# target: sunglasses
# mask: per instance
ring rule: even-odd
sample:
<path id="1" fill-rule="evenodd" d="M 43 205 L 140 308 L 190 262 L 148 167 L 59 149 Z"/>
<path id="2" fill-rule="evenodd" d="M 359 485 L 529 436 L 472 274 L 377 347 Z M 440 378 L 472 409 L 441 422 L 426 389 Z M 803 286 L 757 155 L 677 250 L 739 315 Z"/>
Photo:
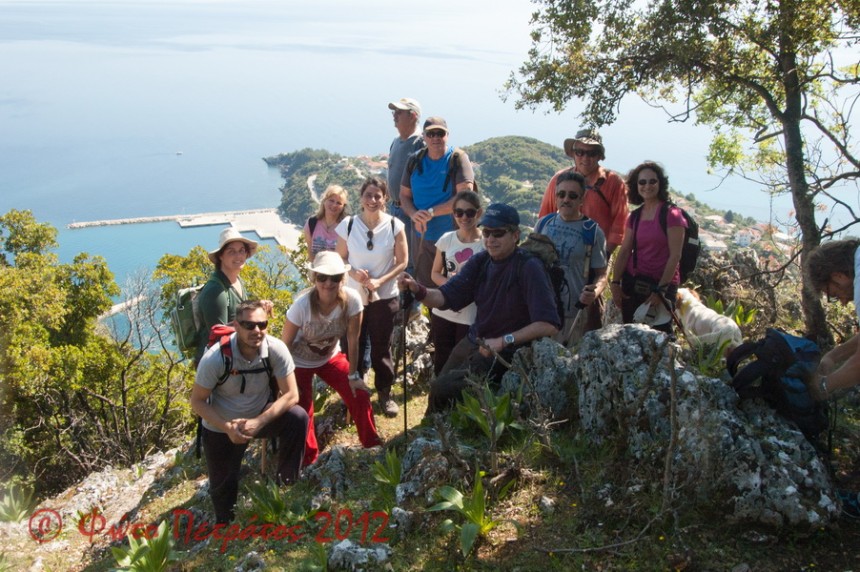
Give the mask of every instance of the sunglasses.
<path id="1" fill-rule="evenodd" d="M 601 154 L 599 150 L 574 149 L 575 156 L 580 157 L 584 157 L 582 156 L 593 158 L 599 158 Z"/>
<path id="2" fill-rule="evenodd" d="M 373 237 L 373 232 L 372 230 L 368 230 L 366 234 L 368 239 L 366 245 L 366 247 L 368 251 L 372 251 L 374 249 L 374 245 L 372 241 Z"/>
<path id="3" fill-rule="evenodd" d="M 315 277 L 316 281 L 322 283 L 329 281 L 333 283 L 340 283 L 345 275 L 343 274 L 329 275 L 317 273 Z"/>
<path id="4" fill-rule="evenodd" d="M 509 232 L 509 229 L 494 229 L 482 228 L 481 231 L 484 238 L 492 237 L 496 238 L 500 238 Z"/>
<path id="5" fill-rule="evenodd" d="M 268 320 L 259 322 L 243 320 L 238 322 L 241 327 L 247 330 L 252 331 L 258 327 L 261 331 L 265 331 L 268 324 Z"/>
<path id="6" fill-rule="evenodd" d="M 446 136 L 448 134 L 443 130 L 431 130 L 425 132 L 425 136 L 429 138 L 442 138 Z"/>
<path id="7" fill-rule="evenodd" d="M 473 208 L 464 209 L 456 208 L 453 211 L 453 213 L 456 218 L 460 218 L 464 216 L 468 218 L 473 218 L 477 215 L 477 210 Z"/>
<path id="8" fill-rule="evenodd" d="M 639 186 L 653 185 L 659 183 L 658 179 L 654 178 L 650 179 L 639 179 L 638 182 Z"/>
<path id="9" fill-rule="evenodd" d="M 571 200 L 575 200 L 580 199 L 581 195 L 572 191 L 558 191 L 556 194 L 559 199 L 571 198 Z"/>

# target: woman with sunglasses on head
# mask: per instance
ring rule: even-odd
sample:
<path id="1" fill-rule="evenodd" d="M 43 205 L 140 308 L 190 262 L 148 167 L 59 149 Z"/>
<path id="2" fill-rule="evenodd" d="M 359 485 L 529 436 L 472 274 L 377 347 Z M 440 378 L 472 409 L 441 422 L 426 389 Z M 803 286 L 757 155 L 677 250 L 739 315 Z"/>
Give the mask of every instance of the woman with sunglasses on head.
<path id="1" fill-rule="evenodd" d="M 672 320 L 667 308 L 674 310 L 674 302 L 680 281 L 679 265 L 687 223 L 680 210 L 669 202 L 668 179 L 662 166 L 652 161 L 646 161 L 630 171 L 627 179 L 629 202 L 640 207 L 628 217 L 623 241 L 613 267 L 613 276 L 610 286 L 614 303 L 621 309 L 624 323 L 632 323 L 638 308 L 647 302 L 649 306 L 645 321 L 655 329 L 672 334 Z"/>
<path id="2" fill-rule="evenodd" d="M 339 185 L 329 185 L 320 200 L 319 208 L 316 214 L 308 218 L 303 230 L 308 250 L 308 255 L 311 260 L 321 251 L 332 251 L 336 250 L 337 237 L 336 228 L 338 224 L 349 213 L 348 199 L 346 190 Z"/>
<path id="3" fill-rule="evenodd" d="M 479 195 L 472 190 L 458 192 L 454 200 L 452 215 L 457 226 L 457 230 L 444 233 L 436 243 L 436 253 L 431 272 L 431 279 L 439 287 L 459 272 L 460 268 L 475 254 L 484 250 L 482 237 L 476 224 L 483 212 Z M 475 318 L 476 307 L 474 303 L 459 311 L 434 309 L 431 313 L 431 334 L 434 346 L 434 372 L 438 376 L 454 347 L 467 333 Z"/>
<path id="4" fill-rule="evenodd" d="M 281 338 L 288 347 L 295 363 L 295 373 L 299 394 L 299 405 L 307 412 L 310 419 L 305 448 L 304 467 L 316 461 L 319 451 L 314 429 L 313 379 L 316 374 L 340 395 L 355 423 L 360 441 L 365 448 L 382 444 L 375 426 L 368 388 L 362 375 L 357 371 L 358 338 L 362 319 L 362 304 L 360 296 L 354 289 L 345 286 L 345 274 L 350 268 L 336 252 L 323 251 L 307 266 L 313 286 L 299 295 L 288 310 Z M 349 360 L 341 350 L 339 341 L 346 334 L 348 341 Z"/>
<path id="5" fill-rule="evenodd" d="M 361 296 L 364 307 L 364 314 L 359 337 L 358 356 L 363 356 L 368 342 L 370 346 L 371 367 L 374 371 L 374 385 L 379 394 L 379 403 L 386 416 L 395 417 L 400 409 L 390 396 L 394 380 L 394 369 L 390 349 L 390 340 L 394 325 L 394 317 L 398 309 L 398 289 L 395 277 L 405 269 L 408 262 L 407 245 L 403 222 L 385 213 L 388 196 L 386 183 L 378 178 L 372 177 L 365 180 L 360 189 L 360 214 L 345 218 L 336 229 L 338 236 L 336 251 L 351 267 L 348 273 L 348 286 L 356 289 Z M 366 373 L 359 364 L 360 374 Z"/>

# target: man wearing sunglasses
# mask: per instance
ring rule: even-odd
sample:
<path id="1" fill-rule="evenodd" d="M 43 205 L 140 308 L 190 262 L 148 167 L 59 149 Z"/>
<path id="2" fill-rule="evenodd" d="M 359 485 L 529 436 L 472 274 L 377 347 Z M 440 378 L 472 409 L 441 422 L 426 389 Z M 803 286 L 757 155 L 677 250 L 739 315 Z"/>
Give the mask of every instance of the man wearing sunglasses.
<path id="1" fill-rule="evenodd" d="M 563 268 L 568 286 L 566 299 L 562 300 L 565 306 L 565 325 L 557 338 L 560 343 L 567 344 L 578 311 L 585 311 L 597 302 L 606 287 L 607 258 L 605 237 L 598 225 L 581 212 L 585 190 L 585 181 L 582 175 L 570 169 L 557 175 L 556 194 L 558 212 L 548 214 L 536 223 L 535 232 L 544 234 L 552 240 L 559 253 L 559 265 Z M 595 327 L 586 320 L 581 320 L 583 328 L 576 328 L 580 332 L 589 331 Z"/>
<path id="2" fill-rule="evenodd" d="M 518 247 L 520 235 L 518 211 L 509 205 L 498 203 L 488 206 L 480 223 L 486 251 L 473 255 L 458 273 L 437 289 L 429 289 L 405 273 L 397 279 L 401 289 L 407 288 L 415 294 L 415 298 L 427 307 L 459 310 L 474 302 L 476 306 L 476 317 L 467 334 L 455 347 L 439 375 L 431 384 L 427 414 L 445 411 L 458 399 L 466 385 L 466 374 L 488 375 L 492 383 L 498 383 L 505 368 L 496 362 L 494 351 L 509 360 L 518 348 L 538 338 L 555 335 L 561 326 L 555 302 L 555 293 L 543 263 Z"/>
<path id="3" fill-rule="evenodd" d="M 409 259 L 407 270 L 411 274 L 414 254 L 412 249 L 413 243 L 412 235 L 413 231 L 411 219 L 401 207 L 400 188 L 408 157 L 412 155 L 425 147 L 424 138 L 418 126 L 421 110 L 419 102 L 411 98 L 402 98 L 397 101 L 388 103 L 388 107 L 392 113 L 394 124 L 398 134 L 391 143 L 389 154 L 387 182 L 392 201 L 391 214 L 403 222 L 406 227 L 406 235 L 408 245 Z"/>
<path id="4" fill-rule="evenodd" d="M 606 238 L 606 254 L 608 259 L 623 240 L 625 225 L 629 210 L 625 183 L 620 175 L 601 166 L 599 162 L 605 159 L 605 150 L 600 133 L 593 129 L 580 129 L 573 138 L 564 139 L 564 151 L 574 162 L 574 170 L 584 176 L 586 189 L 581 208 L 583 214 L 596 222 Z M 557 193 L 557 181 L 560 174 L 571 169 L 562 169 L 553 176 L 547 187 L 540 206 L 539 218 L 558 211 Z M 602 328 L 603 298 L 599 297 L 596 302 L 588 307 L 586 330 L 590 330 Z"/>
<path id="5" fill-rule="evenodd" d="M 230 337 L 231 358 L 228 363 L 220 344 L 213 345 L 204 355 L 199 364 L 190 400 L 191 407 L 203 420 L 202 436 L 209 478 L 209 493 L 214 505 L 217 523 L 229 523 L 233 518 L 238 493 L 239 475 L 245 450 L 252 438 L 278 438 L 277 480 L 281 485 L 296 482 L 302 462 L 309 416 L 298 404 L 299 397 L 292 358 L 286 346 L 280 339 L 267 335 L 268 317 L 265 303 L 261 301 L 242 302 L 237 309 L 236 330 Z M 276 381 L 279 395 L 274 401 L 270 401 L 270 372 Z"/>
<path id="6" fill-rule="evenodd" d="M 415 278 L 425 286 L 432 287 L 431 271 L 436 252 L 435 244 L 443 234 L 456 228 L 451 216 L 456 192 L 473 189 L 474 173 L 471 162 L 465 152 L 448 145 L 448 124 L 442 117 L 430 117 L 424 123 L 423 132 L 426 149 L 411 156 L 404 171 L 400 191 L 401 206 L 404 212 L 411 217 L 414 229 L 413 246 Z"/>

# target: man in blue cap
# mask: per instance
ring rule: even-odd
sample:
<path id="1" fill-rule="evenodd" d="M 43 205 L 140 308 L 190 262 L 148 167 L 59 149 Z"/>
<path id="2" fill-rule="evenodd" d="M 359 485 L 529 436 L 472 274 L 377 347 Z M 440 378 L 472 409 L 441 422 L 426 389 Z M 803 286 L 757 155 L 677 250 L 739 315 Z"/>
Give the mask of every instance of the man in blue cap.
<path id="1" fill-rule="evenodd" d="M 474 302 L 477 307 L 476 319 L 466 336 L 455 347 L 439 375 L 431 384 L 427 414 L 445 411 L 458 399 L 466 385 L 465 374 L 489 374 L 491 381 L 498 382 L 504 370 L 496 363 L 494 352 L 509 360 L 518 348 L 538 338 L 555 336 L 561 326 L 555 302 L 556 297 L 549 277 L 541 261 L 518 248 L 520 233 L 518 211 L 507 204 L 498 203 L 488 206 L 480 222 L 486 250 L 473 256 L 461 270 L 438 289 L 429 289 L 405 273 L 398 278 L 400 289 L 409 289 L 418 301 L 429 307 L 459 310 Z"/>

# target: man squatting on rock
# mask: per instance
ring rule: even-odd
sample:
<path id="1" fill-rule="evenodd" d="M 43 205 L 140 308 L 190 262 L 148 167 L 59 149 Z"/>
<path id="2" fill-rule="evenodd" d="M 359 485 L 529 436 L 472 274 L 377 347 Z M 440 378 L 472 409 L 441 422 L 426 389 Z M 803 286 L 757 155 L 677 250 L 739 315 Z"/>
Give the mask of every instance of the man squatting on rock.
<path id="1" fill-rule="evenodd" d="M 473 256 L 461 271 L 437 289 L 429 289 L 404 272 L 398 277 L 400 289 L 408 288 L 427 307 L 459 310 L 474 302 L 477 308 L 475 321 L 470 328 L 467 336 L 456 345 L 438 377 L 431 384 L 426 415 L 449 409 L 466 386 L 465 374 L 489 374 L 492 382 L 497 382 L 505 369 L 495 361 L 494 351 L 509 361 L 516 349 L 538 338 L 555 336 L 561 326 L 550 279 L 541 261 L 528 255 L 517 246 L 520 238 L 519 213 L 509 205 L 497 203 L 487 208 L 480 222 L 486 250 Z"/>
<path id="2" fill-rule="evenodd" d="M 190 399 L 192 410 L 203 418 L 202 438 L 210 483 L 209 490 L 218 523 L 228 523 L 233 519 L 243 455 L 252 438 L 278 438 L 277 478 L 281 485 L 296 482 L 303 457 L 309 416 L 298 404 L 299 397 L 292 358 L 285 344 L 279 339 L 266 334 L 268 319 L 265 302 L 253 301 L 239 304 L 234 325 L 236 331 L 231 337 L 233 373 L 221 384 L 220 379 L 226 369 L 219 344 L 215 344 L 205 352 L 198 367 Z M 269 403 L 270 390 L 268 376 L 263 367 L 263 358 L 268 358 L 281 396 Z"/>

